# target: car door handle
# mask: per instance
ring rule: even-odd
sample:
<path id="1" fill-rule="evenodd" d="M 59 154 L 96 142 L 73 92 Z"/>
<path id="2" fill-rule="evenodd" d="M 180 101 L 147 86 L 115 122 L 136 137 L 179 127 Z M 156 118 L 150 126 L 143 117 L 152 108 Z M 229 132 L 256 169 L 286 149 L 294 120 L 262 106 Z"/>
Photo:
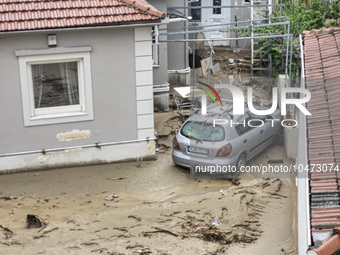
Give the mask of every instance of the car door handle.
<path id="1" fill-rule="evenodd" d="M 242 142 L 245 143 L 247 142 L 247 139 L 246 139 Z"/>
<path id="2" fill-rule="evenodd" d="M 262 135 L 263 131 L 263 130 L 261 130 L 260 132 Z"/>

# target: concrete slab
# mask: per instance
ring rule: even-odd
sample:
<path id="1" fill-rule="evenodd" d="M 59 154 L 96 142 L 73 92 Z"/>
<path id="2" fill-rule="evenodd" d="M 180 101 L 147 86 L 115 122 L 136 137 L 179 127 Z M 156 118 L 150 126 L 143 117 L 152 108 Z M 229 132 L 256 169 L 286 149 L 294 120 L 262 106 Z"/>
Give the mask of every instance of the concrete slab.
<path id="1" fill-rule="evenodd" d="M 220 65 L 221 64 L 217 63 L 214 65 L 213 66 L 211 69 L 213 74 L 214 74 L 220 71 L 221 70 Z"/>
<path id="2" fill-rule="evenodd" d="M 209 72 L 209 65 L 211 57 L 210 59 L 210 57 L 202 60 L 201 59 L 201 63 L 202 73 L 203 77 L 207 77 Z"/>

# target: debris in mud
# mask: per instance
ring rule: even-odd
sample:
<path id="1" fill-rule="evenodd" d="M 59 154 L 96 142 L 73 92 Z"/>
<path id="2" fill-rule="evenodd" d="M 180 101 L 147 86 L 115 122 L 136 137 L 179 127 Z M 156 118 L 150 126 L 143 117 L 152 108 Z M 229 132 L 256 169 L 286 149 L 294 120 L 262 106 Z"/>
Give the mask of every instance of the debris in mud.
<path id="1" fill-rule="evenodd" d="M 38 236 L 35 236 L 32 238 L 37 239 L 48 237 L 46 234 L 51 233 L 51 232 L 59 230 L 59 228 L 57 227 L 54 228 L 46 230 L 43 232 L 42 233 L 42 234 Z M 46 225 L 45 227 L 39 230 L 38 232 L 41 232 L 44 228 L 45 230 Z"/>
<path id="2" fill-rule="evenodd" d="M 219 72 L 221 70 L 220 65 L 219 63 L 215 63 L 217 64 L 213 65 L 211 69 L 213 74 L 215 74 Z"/>
<path id="3" fill-rule="evenodd" d="M 223 196 L 227 194 L 227 190 L 223 189 L 221 189 L 220 192 L 222 195 Z"/>
<path id="4" fill-rule="evenodd" d="M 276 193 L 268 192 L 268 194 L 269 194 L 276 199 L 281 198 L 287 198 L 287 196 Z"/>
<path id="5" fill-rule="evenodd" d="M 114 194 L 111 195 L 107 197 L 106 198 L 107 201 L 112 201 L 116 198 L 118 198 L 118 195 Z"/>
<path id="6" fill-rule="evenodd" d="M 178 235 L 170 231 L 158 228 L 154 228 L 157 230 L 153 231 L 142 232 L 141 235 L 145 237 L 150 237 L 153 235 L 151 234 L 158 233 L 164 233 L 172 235 L 176 237 L 178 237 Z"/>
<path id="7" fill-rule="evenodd" d="M 241 234 L 243 235 L 234 235 L 233 237 L 235 242 L 250 243 L 254 242 L 254 241 L 258 239 L 255 237 L 249 236 L 245 234 Z"/>
<path id="8" fill-rule="evenodd" d="M 42 218 L 37 215 L 33 215 L 29 214 L 28 213 L 26 222 L 27 224 L 27 228 L 39 228 L 43 226 L 47 225 L 47 224 Z"/>
<path id="9" fill-rule="evenodd" d="M 283 164 L 284 163 L 283 159 L 270 159 L 272 160 L 268 160 L 267 163 L 270 164 Z"/>
<path id="10" fill-rule="evenodd" d="M 139 217 L 134 215 L 129 215 L 128 218 L 132 218 L 138 221 L 139 221 L 143 220 Z"/>
<path id="11" fill-rule="evenodd" d="M 203 240 L 213 242 L 218 242 L 222 244 L 229 244 L 233 241 L 231 237 L 225 232 L 219 230 L 214 227 L 211 227 L 207 228 L 203 228 L 199 230 L 199 232 Z"/>
<path id="12" fill-rule="evenodd" d="M 245 84 L 243 85 L 248 86 L 258 86 L 262 84 L 257 80 L 255 79 L 251 79 L 250 81 L 245 81 Z"/>
<path id="13" fill-rule="evenodd" d="M 275 179 L 272 181 L 272 185 L 271 185 L 273 188 L 274 193 L 276 193 L 280 191 L 282 186 L 282 180 L 278 179 Z"/>
<path id="14" fill-rule="evenodd" d="M 143 248 L 136 251 L 138 254 L 144 255 L 147 254 L 151 254 L 152 253 L 150 249 L 148 248 Z"/>
<path id="15" fill-rule="evenodd" d="M 7 201 L 7 200 L 18 199 L 15 197 L 10 196 L 6 196 L 4 197 L 0 197 L 0 199 Z"/>
<path id="16" fill-rule="evenodd" d="M 2 225 L 0 225 L 0 229 L 2 229 L 4 234 L 5 234 L 5 238 L 7 239 L 13 236 L 14 235 L 13 231 L 12 231 L 8 228 Z"/>
<path id="17" fill-rule="evenodd" d="M 218 221 L 215 221 L 211 224 L 214 225 L 220 225 L 222 224 Z"/>
<path id="18" fill-rule="evenodd" d="M 238 178 L 233 178 L 229 180 L 233 183 L 233 184 L 238 186 L 239 184 L 240 186 L 240 182 Z"/>
<path id="19" fill-rule="evenodd" d="M 119 180 L 126 179 L 126 177 L 118 177 L 114 178 L 106 178 L 109 180 Z"/>
<path id="20" fill-rule="evenodd" d="M 247 227 L 240 230 L 235 228 L 227 230 L 222 230 L 216 227 L 222 223 L 218 221 L 213 222 L 213 226 L 207 224 L 195 223 L 194 219 L 186 221 L 182 225 L 182 229 L 185 231 L 182 234 L 182 238 L 190 238 L 195 237 L 206 241 L 213 242 L 217 242 L 223 245 L 229 244 L 233 242 L 239 242 L 248 243 L 256 240 L 259 235 L 258 233 L 252 233 L 254 232 L 250 227 L 250 222 Z"/>

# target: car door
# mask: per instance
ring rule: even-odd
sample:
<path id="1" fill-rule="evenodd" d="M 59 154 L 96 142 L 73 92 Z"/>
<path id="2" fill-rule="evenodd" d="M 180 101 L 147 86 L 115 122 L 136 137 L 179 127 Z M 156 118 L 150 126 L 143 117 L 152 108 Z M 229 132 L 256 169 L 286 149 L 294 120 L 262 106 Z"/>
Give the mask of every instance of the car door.
<path id="1" fill-rule="evenodd" d="M 273 124 L 272 121 L 268 120 L 266 115 L 256 115 L 252 113 L 249 111 L 248 113 L 252 121 L 251 120 L 251 125 L 253 126 L 257 126 L 256 128 L 260 132 L 256 132 L 258 136 L 257 147 L 255 150 L 256 154 L 260 153 L 262 151 L 266 148 L 272 143 L 274 138 L 275 138 L 276 128 L 272 127 Z"/>
<path id="2" fill-rule="evenodd" d="M 256 155 L 257 153 L 260 131 L 258 128 L 255 128 L 248 124 L 251 118 L 248 112 L 245 113 L 245 114 L 239 117 L 235 123 L 235 129 L 239 136 L 239 141 L 242 145 L 243 149 L 247 154 L 247 160 L 248 160 Z"/>

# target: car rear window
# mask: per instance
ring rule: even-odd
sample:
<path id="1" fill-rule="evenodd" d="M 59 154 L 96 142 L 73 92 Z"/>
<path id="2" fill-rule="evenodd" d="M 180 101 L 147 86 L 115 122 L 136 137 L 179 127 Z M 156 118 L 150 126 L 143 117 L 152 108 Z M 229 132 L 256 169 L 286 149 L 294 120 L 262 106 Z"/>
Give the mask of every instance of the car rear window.
<path id="1" fill-rule="evenodd" d="M 184 124 L 184 125 L 181 130 L 181 134 L 186 137 L 203 141 L 220 141 L 225 139 L 225 134 L 224 130 L 221 126 L 217 126 L 217 124 L 214 128 L 213 126 L 214 125 L 201 122 L 197 122 L 189 121 Z"/>

